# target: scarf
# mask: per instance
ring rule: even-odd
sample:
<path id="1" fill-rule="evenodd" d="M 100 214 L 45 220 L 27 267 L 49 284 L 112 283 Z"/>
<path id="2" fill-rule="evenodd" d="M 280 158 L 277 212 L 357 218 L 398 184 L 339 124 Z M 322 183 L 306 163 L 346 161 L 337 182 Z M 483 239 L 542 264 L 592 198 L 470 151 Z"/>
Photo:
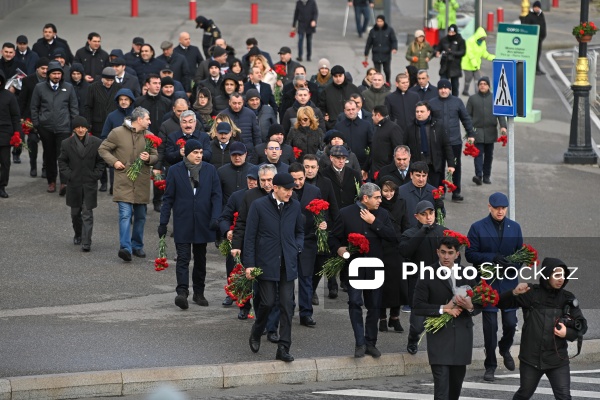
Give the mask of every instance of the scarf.
<path id="1" fill-rule="evenodd" d="M 325 76 L 324 77 L 321 73 L 317 73 L 316 81 L 322 86 L 327 84 L 331 78 L 331 74 L 329 73 Z"/>
<path id="2" fill-rule="evenodd" d="M 85 148 L 87 144 L 88 140 L 88 135 L 86 134 L 83 138 L 83 140 L 79 139 L 79 137 L 75 134 L 73 134 L 74 138 L 75 138 L 77 150 L 79 154 L 79 155 L 83 157 L 85 153 Z"/>
<path id="3" fill-rule="evenodd" d="M 212 118 L 211 119 L 211 114 L 213 110 L 212 97 L 209 97 L 208 100 L 207 104 L 205 106 L 201 106 L 197 101 L 193 104 L 192 108 L 199 113 L 201 118 L 204 123 L 205 123 L 209 122 Z"/>
<path id="4" fill-rule="evenodd" d="M 429 153 L 429 147 L 426 129 L 426 125 L 430 122 L 430 118 L 426 119 L 428 120 L 423 121 L 415 120 L 415 122 L 419 128 L 420 132 L 421 142 L 421 151 L 426 157 Z"/>
<path id="5" fill-rule="evenodd" d="M 193 189 L 194 189 L 198 188 L 199 184 L 199 173 L 202 166 L 202 162 L 196 165 L 189 161 L 187 157 L 184 157 L 183 160 L 186 167 L 189 172 L 190 176 L 190 181 L 192 188 Z"/>

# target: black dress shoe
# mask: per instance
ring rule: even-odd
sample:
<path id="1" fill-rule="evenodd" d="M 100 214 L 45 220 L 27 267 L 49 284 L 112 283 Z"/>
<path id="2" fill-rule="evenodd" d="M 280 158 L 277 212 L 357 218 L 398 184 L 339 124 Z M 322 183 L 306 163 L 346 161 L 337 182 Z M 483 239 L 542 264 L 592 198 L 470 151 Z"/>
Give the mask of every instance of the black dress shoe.
<path id="1" fill-rule="evenodd" d="M 249 338 L 249 342 L 250 348 L 253 353 L 257 353 L 259 351 L 261 343 L 261 336 L 255 337 L 252 332 L 251 333 Z"/>
<path id="2" fill-rule="evenodd" d="M 175 299 L 175 305 L 176 305 L 182 309 L 184 310 L 189 308 L 188 297 L 188 295 L 184 293 L 178 293 Z"/>
<path id="3" fill-rule="evenodd" d="M 81 237 L 82 236 L 75 236 L 73 239 L 73 244 L 76 245 L 81 245 L 82 240 Z"/>
<path id="4" fill-rule="evenodd" d="M 458 194 L 453 194 L 452 197 L 452 201 L 455 202 L 460 202 L 464 200 L 464 197 L 462 195 Z"/>
<path id="5" fill-rule="evenodd" d="M 388 323 L 388 327 L 393 327 L 395 332 L 404 332 L 404 330 L 399 320 L 400 319 L 394 319 L 390 318 Z"/>
<path id="6" fill-rule="evenodd" d="M 379 332 L 387 332 L 388 330 L 388 328 L 386 324 L 386 320 L 384 319 L 380 319 L 379 324 L 379 329 L 378 327 Z"/>
<path id="7" fill-rule="evenodd" d="M 356 358 L 360 358 L 364 357 L 366 350 L 366 345 L 358 345 L 360 346 L 355 346 L 355 352 L 354 357 Z"/>
<path id="8" fill-rule="evenodd" d="M 37 177 L 37 169 L 35 168 L 31 168 L 30 171 L 30 176 L 33 177 Z"/>
<path id="9" fill-rule="evenodd" d="M 290 354 L 289 353 L 288 349 L 283 345 L 278 345 L 278 348 L 276 354 L 276 360 L 280 360 L 286 362 L 290 362 L 294 361 L 294 357 Z"/>
<path id="10" fill-rule="evenodd" d="M 407 346 L 407 352 L 410 354 L 415 355 L 418 351 L 418 343 L 416 342 L 410 342 L 410 340 Z"/>
<path id="11" fill-rule="evenodd" d="M 490 179 L 490 177 L 484 177 L 483 179 L 483 183 L 486 184 L 490 184 L 492 183 Z"/>
<path id="12" fill-rule="evenodd" d="M 161 204 L 159 203 L 156 204 L 155 203 L 153 207 L 155 212 L 160 212 L 161 210 Z"/>
<path id="13" fill-rule="evenodd" d="M 208 306 L 209 304 L 203 294 L 199 293 L 194 293 L 193 296 L 193 301 L 200 306 Z"/>
<path id="14" fill-rule="evenodd" d="M 300 62 L 304 61 L 303 60 L 302 57 L 297 57 L 296 60 Z"/>
<path id="15" fill-rule="evenodd" d="M 342 290 L 342 291 L 347 292 L 348 290 L 346 284 L 344 282 L 340 282 L 340 286 Z"/>
<path id="16" fill-rule="evenodd" d="M 125 249 L 120 249 L 118 253 L 118 257 L 122 259 L 127 262 L 128 262 L 132 261 L 132 256 L 130 252 Z"/>
<path id="17" fill-rule="evenodd" d="M 65 196 L 66 194 L 67 189 L 67 185 L 62 183 L 61 182 L 59 192 L 59 196 Z"/>
<path id="18" fill-rule="evenodd" d="M 494 368 L 486 368 L 483 378 L 485 381 L 492 382 L 495 380 L 494 373 L 495 372 Z"/>
<path id="19" fill-rule="evenodd" d="M 146 256 L 146 254 L 143 249 L 133 249 L 132 254 L 137 257 L 141 258 L 145 258 Z"/>
<path id="20" fill-rule="evenodd" d="M 316 292 L 314 292 L 311 300 L 312 305 L 319 305 L 319 298 Z"/>
<path id="21" fill-rule="evenodd" d="M 481 186 L 482 184 L 482 178 L 478 176 L 474 176 L 472 179 L 474 183 L 478 186 Z"/>
<path id="22" fill-rule="evenodd" d="M 102 183 L 99 189 L 100 192 L 106 192 L 107 190 L 107 185 L 106 183 Z"/>
<path id="23" fill-rule="evenodd" d="M 365 354 L 369 354 L 370 355 L 374 358 L 378 358 L 381 356 L 381 352 L 373 345 L 366 345 L 366 347 Z"/>
<path id="24" fill-rule="evenodd" d="M 300 325 L 303 325 L 309 327 L 313 327 L 316 325 L 316 321 L 311 317 L 313 316 L 302 316 L 304 317 L 300 317 Z"/>
<path id="25" fill-rule="evenodd" d="M 330 299 L 334 299 L 338 297 L 338 289 L 336 288 L 332 288 L 329 292 L 328 296 Z"/>
<path id="26" fill-rule="evenodd" d="M 227 296 L 226 297 L 221 304 L 224 306 L 231 306 L 233 303 L 233 299 L 231 297 Z"/>
<path id="27" fill-rule="evenodd" d="M 9 196 L 6 192 L 4 188 L 0 188 L 0 198 L 8 198 Z"/>
<path id="28" fill-rule="evenodd" d="M 267 340 L 268 340 L 273 343 L 278 343 L 279 341 L 279 334 L 278 336 L 277 332 L 268 332 L 267 335 Z"/>
<path id="29" fill-rule="evenodd" d="M 13 163 L 18 164 L 22 163 L 21 162 L 20 156 L 15 154 L 13 154 Z"/>
<path id="30" fill-rule="evenodd" d="M 83 244 L 82 247 L 82 251 L 85 252 L 90 252 L 91 249 L 91 245 L 87 244 Z"/>
<path id="31" fill-rule="evenodd" d="M 243 320 L 249 319 L 248 318 L 248 316 L 249 310 L 244 308 L 240 308 L 240 310 L 238 314 L 238 319 Z"/>
<path id="32" fill-rule="evenodd" d="M 109 190 L 109 194 L 112 195 L 113 195 L 113 186 L 111 186 Z"/>
<path id="33" fill-rule="evenodd" d="M 501 351 L 500 355 L 502 356 L 504 361 L 504 365 L 508 370 L 513 371 L 515 370 L 515 363 L 513 358 L 510 353 L 510 351 L 507 351 L 503 353 Z"/>

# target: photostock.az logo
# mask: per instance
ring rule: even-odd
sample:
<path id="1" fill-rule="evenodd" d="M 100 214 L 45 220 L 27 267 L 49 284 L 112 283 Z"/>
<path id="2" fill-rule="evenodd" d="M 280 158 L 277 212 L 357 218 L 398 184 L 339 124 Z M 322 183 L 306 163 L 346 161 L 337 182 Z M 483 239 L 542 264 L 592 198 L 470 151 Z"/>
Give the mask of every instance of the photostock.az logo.
<path id="1" fill-rule="evenodd" d="M 349 283 L 354 289 L 361 290 L 374 290 L 380 288 L 384 282 L 384 262 L 378 258 L 368 257 L 362 258 L 358 257 L 351 261 L 349 265 Z M 374 279 L 350 279 L 359 277 L 359 268 L 377 268 L 374 272 Z"/>

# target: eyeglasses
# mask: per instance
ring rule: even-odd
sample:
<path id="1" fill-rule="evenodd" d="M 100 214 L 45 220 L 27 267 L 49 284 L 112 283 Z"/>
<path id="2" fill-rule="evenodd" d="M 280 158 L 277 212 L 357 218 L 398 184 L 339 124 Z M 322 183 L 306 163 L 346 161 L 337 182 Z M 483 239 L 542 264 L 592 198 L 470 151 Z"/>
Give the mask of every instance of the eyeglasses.
<path id="1" fill-rule="evenodd" d="M 280 147 L 269 147 L 266 149 L 271 150 L 280 150 Z"/>
<path id="2" fill-rule="evenodd" d="M 308 118 L 301 118 L 302 123 L 303 122 L 307 122 L 311 120 Z"/>

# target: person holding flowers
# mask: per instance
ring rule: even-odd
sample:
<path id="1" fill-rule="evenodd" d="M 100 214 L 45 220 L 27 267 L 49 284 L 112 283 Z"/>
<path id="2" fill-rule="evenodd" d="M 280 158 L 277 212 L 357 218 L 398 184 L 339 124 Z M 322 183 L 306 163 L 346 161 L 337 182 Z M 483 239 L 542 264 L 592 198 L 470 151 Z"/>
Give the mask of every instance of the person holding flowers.
<path id="1" fill-rule="evenodd" d="M 523 247 L 523 238 L 520 225 L 516 222 L 505 217 L 509 204 L 507 196 L 497 191 L 489 197 L 488 207 L 489 215 L 482 219 L 472 224 L 467 235 L 470 245 L 465 252 L 466 260 L 478 268 L 486 267 L 497 270 L 491 283 L 492 288 L 501 293 L 515 289 L 518 283 L 518 275 L 515 271 L 521 268 L 521 263 L 511 263 L 507 258 Z M 498 311 L 496 307 L 488 306 L 483 309 L 482 320 L 486 358 L 484 362 L 485 369 L 484 380 L 493 382 L 495 369 L 497 368 L 496 347 L 498 347 L 506 368 L 512 372 L 515 368 L 515 364 L 510 352 L 517 326 L 517 316 L 515 307 L 501 310 L 502 322 L 502 336 L 499 342 L 497 337 L 498 325 Z"/>
<path id="2" fill-rule="evenodd" d="M 253 278 L 252 271 L 259 266 L 263 272 L 257 279 L 261 299 L 254 324 L 251 330 L 249 341 L 251 351 L 255 353 L 259 351 L 262 332 L 266 329 L 270 312 L 275 306 L 278 293 L 279 298 L 280 322 L 278 347 L 275 359 L 291 363 L 295 358 L 289 353 L 291 345 L 292 317 L 294 305 L 294 293 L 295 281 L 298 275 L 298 260 L 304 246 L 304 219 L 299 202 L 291 198 L 295 184 L 294 179 L 289 173 L 277 173 L 272 180 L 273 188 L 271 193 L 254 201 L 249 209 L 246 222 L 242 257 L 248 280 Z"/>
<path id="3" fill-rule="evenodd" d="M 125 117 L 123 125 L 112 130 L 99 147 L 98 152 L 108 165 L 115 168 L 115 178 L 113 190 L 113 201 L 118 203 L 119 211 L 119 234 L 120 248 L 117 256 L 127 262 L 132 261 L 132 254 L 141 258 L 145 257 L 143 237 L 146 218 L 147 205 L 150 201 L 150 185 L 144 185 L 139 182 L 150 182 L 151 166 L 158 161 L 157 149 L 153 146 L 148 146 L 146 135 L 156 137 L 147 131 L 150 125 L 150 116 L 149 111 L 141 107 L 136 107 L 129 116 Z M 141 161 L 136 179 L 131 179 L 128 175 L 134 164 L 140 164 L 135 161 L 140 159 Z M 133 229 L 130 227 L 133 220 Z"/>
<path id="4" fill-rule="evenodd" d="M 176 271 L 177 281 L 175 304 L 182 309 L 188 309 L 189 283 L 189 264 L 193 253 L 194 264 L 192 274 L 192 279 L 194 292 L 193 301 L 201 306 L 209 306 L 204 294 L 206 271 L 206 251 L 207 243 L 214 242 L 216 235 L 216 225 L 222 209 L 222 196 L 221 187 L 216 168 L 211 164 L 203 161 L 203 145 L 197 139 L 188 139 L 184 145 L 184 160 L 170 167 L 160 215 L 160 224 L 158 228 L 159 239 L 166 235 L 171 212 L 173 209 L 173 225 L 174 239 L 177 255 Z"/>
<path id="5" fill-rule="evenodd" d="M 327 221 L 325 217 L 329 204 L 323 200 L 320 189 L 313 185 L 306 183 L 305 167 L 299 163 L 293 163 L 289 168 L 289 172 L 294 180 L 294 191 L 300 204 L 302 212 L 305 218 L 304 233 L 304 249 L 299 258 L 298 281 L 298 300 L 299 306 L 300 324 L 309 327 L 314 327 L 316 323 L 313 318 L 313 309 L 312 305 L 313 289 L 312 279 L 317 255 L 318 252 L 328 251 L 327 238 L 327 234 L 326 230 L 328 226 Z M 326 249 L 319 249 L 323 243 Z M 319 239 L 319 235 L 324 235 L 324 239 Z M 317 224 L 318 220 L 322 220 Z"/>
<path id="6" fill-rule="evenodd" d="M 357 202 L 341 209 L 330 236 L 330 246 L 332 253 L 345 258 L 349 261 L 357 257 L 374 257 L 382 259 L 384 255 L 383 242 L 397 242 L 396 235 L 392 221 L 387 211 L 380 207 L 382 200 L 382 195 L 380 187 L 372 183 L 365 183 L 360 188 Z M 375 358 L 380 357 L 381 353 L 376 347 L 381 303 L 382 288 L 360 290 L 347 283 L 349 312 L 350 319 L 355 339 L 355 349 L 354 356 L 361 359 L 366 353 Z M 359 234 L 363 236 L 368 252 L 349 252 L 349 238 L 350 234 Z M 360 268 L 356 279 L 373 280 L 375 272 L 373 268 Z M 368 311 L 364 320 L 362 309 L 363 304 Z M 347 274 L 341 274 L 347 276 L 348 266 L 344 265 Z M 362 242 L 360 247 L 364 248 Z"/>
<path id="7" fill-rule="evenodd" d="M 459 294 L 461 287 L 466 285 L 473 288 L 478 284 L 473 280 L 469 280 L 455 275 L 454 266 L 460 254 L 459 250 L 461 245 L 457 238 L 448 236 L 440 239 L 437 251 L 438 262 L 432 265 L 436 274 L 426 274 L 417 283 L 415 290 L 413 313 L 423 317 L 438 317 L 444 314 L 449 314 L 454 318 L 435 333 L 427 331 L 427 351 L 434 382 L 434 399 L 459 399 L 466 371 L 466 366 L 471 364 L 473 348 L 473 325 L 472 316 L 478 313 L 480 307 L 474 305 L 470 297 Z"/>
<path id="8" fill-rule="evenodd" d="M 12 144 L 11 139 L 16 132 L 20 140 L 21 130 L 20 113 L 18 103 L 14 94 L 4 88 L 6 80 L 4 74 L 0 69 L 0 198 L 8 198 L 5 188 L 8 183 L 11 163 L 10 158 L 10 153 Z"/>

